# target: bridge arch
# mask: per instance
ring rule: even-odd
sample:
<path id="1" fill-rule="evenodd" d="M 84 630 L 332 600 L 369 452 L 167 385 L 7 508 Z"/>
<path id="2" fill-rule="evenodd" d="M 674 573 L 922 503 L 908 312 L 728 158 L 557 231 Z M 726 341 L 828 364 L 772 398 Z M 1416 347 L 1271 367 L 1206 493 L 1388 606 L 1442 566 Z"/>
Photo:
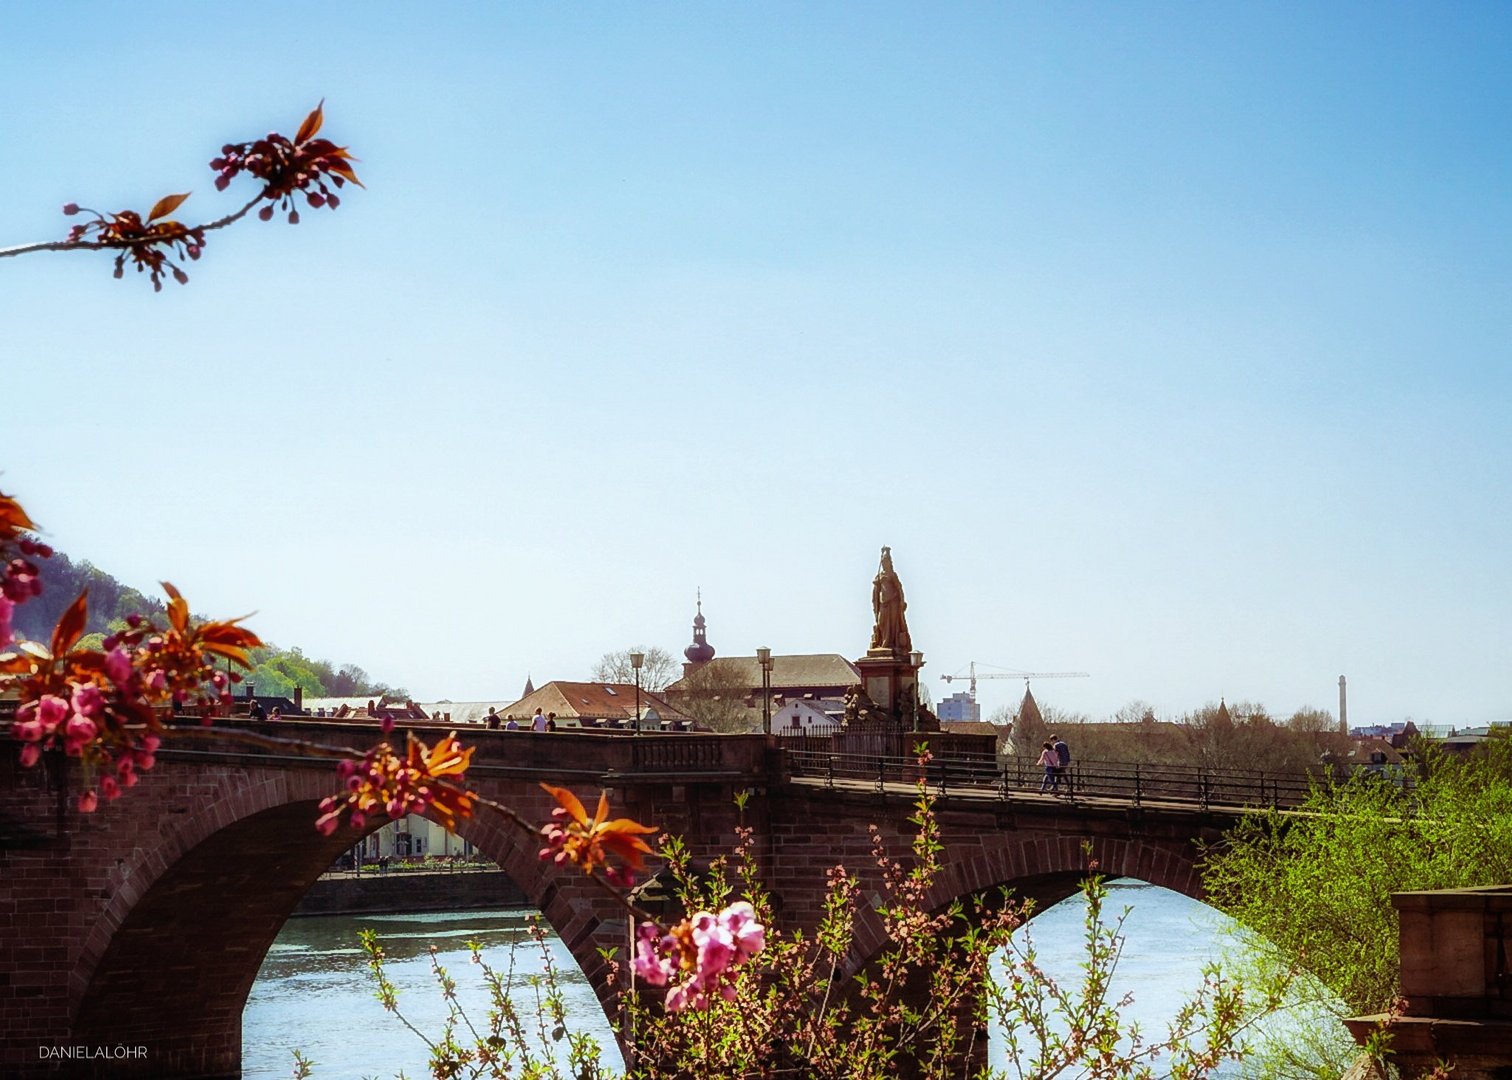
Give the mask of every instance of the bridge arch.
<path id="1" fill-rule="evenodd" d="M 361 831 L 345 828 L 325 838 L 313 828 L 319 800 L 332 792 L 333 774 L 326 769 L 269 769 L 211 766 L 183 797 L 165 800 L 155 832 L 128 852 L 121 852 L 110 874 L 110 894 L 86 935 L 69 980 L 73 1036 L 88 1045 L 151 1045 L 153 1054 L 143 1074 L 235 1076 L 240 1068 L 242 1010 L 262 961 L 279 930 L 313 883 L 340 854 L 384 822 Z M 607 968 L 596 949 L 607 941 L 624 942 L 625 929 L 612 902 L 576 876 L 537 859 L 538 844 L 489 814 L 459 823 L 456 832 L 499 865 L 535 905 L 578 962 L 603 1003 L 608 1001 Z M 533 782 L 490 783 L 488 794 L 515 807 L 529 820 L 547 817 L 546 796 Z"/>
<path id="2" fill-rule="evenodd" d="M 1110 878 L 1130 877 L 1177 892 L 1197 901 L 1204 901 L 1196 846 L 1107 837 L 1043 836 L 1000 833 L 964 841 L 945 832 L 941 871 L 924 897 L 923 907 L 938 912 L 954 903 L 992 897 L 1006 888 L 1016 900 L 1032 900 L 1036 914 L 1076 893 L 1090 873 Z M 858 914 L 854 947 L 843 968 L 852 975 L 869 965 L 888 943 L 880 918 L 870 906 L 864 906 Z"/>

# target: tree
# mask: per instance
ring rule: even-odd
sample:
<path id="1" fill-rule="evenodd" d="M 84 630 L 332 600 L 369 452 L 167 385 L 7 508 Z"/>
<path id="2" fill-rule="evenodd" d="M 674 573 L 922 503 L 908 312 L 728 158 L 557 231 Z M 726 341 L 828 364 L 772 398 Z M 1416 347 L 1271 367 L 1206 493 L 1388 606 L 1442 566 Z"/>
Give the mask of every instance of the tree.
<path id="1" fill-rule="evenodd" d="M 1285 725 L 1289 730 L 1304 734 L 1315 734 L 1332 733 L 1337 730 L 1333 715 L 1329 712 L 1308 706 L 1304 706 L 1296 711 L 1286 720 Z"/>
<path id="2" fill-rule="evenodd" d="M 745 702 L 751 690 L 742 678 L 738 665 L 712 662 L 700 665 L 684 678 L 672 702 L 677 708 L 693 717 L 698 723 L 716 732 L 739 734 L 759 730 L 759 718 Z"/>
<path id="3" fill-rule="evenodd" d="M 604 654 L 594 667 L 592 673 L 595 681 L 610 683 L 635 683 L 636 673 L 631 662 L 631 653 L 641 653 L 644 657 L 639 676 L 641 688 L 658 694 L 680 674 L 680 665 L 669 652 L 659 647 L 635 645 L 624 650 Z"/>
<path id="4" fill-rule="evenodd" d="M 1398 923 L 1390 898 L 1392 892 L 1479 886 L 1512 881 L 1512 737 L 1498 731 L 1475 753 L 1463 759 L 1448 756 L 1430 741 L 1420 742 L 1412 765 L 1394 782 L 1365 774 L 1316 792 L 1298 813 L 1276 813 L 1246 818 L 1207 854 L 1203 879 L 1210 901 L 1244 926 L 1242 948 L 1259 970 L 1305 969 L 1331 993 L 1335 1017 L 1387 1012 L 1399 990 Z M 1276 1060 L 1306 1061 L 1294 1044 L 1275 1050 Z M 1310 1050 L 1316 1068 L 1327 1046 Z M 1350 1045 L 1340 1036 L 1333 1045 L 1346 1051 Z"/>

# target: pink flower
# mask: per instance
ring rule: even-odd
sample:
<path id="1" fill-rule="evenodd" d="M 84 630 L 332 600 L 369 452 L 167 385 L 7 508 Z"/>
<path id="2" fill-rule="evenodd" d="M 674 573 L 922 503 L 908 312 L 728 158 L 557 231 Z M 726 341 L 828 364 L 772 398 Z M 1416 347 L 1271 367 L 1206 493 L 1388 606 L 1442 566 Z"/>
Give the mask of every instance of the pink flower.
<path id="1" fill-rule="evenodd" d="M 43 729 L 40 720 L 36 719 L 34 708 L 31 713 L 31 718 L 24 720 L 19 720 L 12 725 L 12 732 L 16 738 L 26 743 L 37 743 L 43 738 Z M 23 709 L 17 713 L 20 716 Z"/>
<path id="2" fill-rule="evenodd" d="M 114 776 L 104 775 L 100 781 L 100 791 L 107 800 L 113 800 L 120 797 L 121 791 L 117 781 Z"/>
<path id="3" fill-rule="evenodd" d="M 147 734 L 142 737 L 139 742 L 139 749 L 147 754 L 154 754 L 160 745 L 161 741 L 159 737 L 153 734 Z"/>
<path id="4" fill-rule="evenodd" d="M 78 810 L 82 813 L 91 813 L 95 812 L 98 806 L 98 797 L 95 791 L 92 789 L 80 795 L 78 799 Z"/>
<path id="5" fill-rule="evenodd" d="M 671 985 L 664 1004 L 668 1011 L 705 1008 L 715 996 L 727 1001 L 736 999 L 736 969 L 764 947 L 764 927 L 757 921 L 753 907 L 744 901 L 731 904 L 717 914 L 701 911 L 666 931 L 651 922 L 640 925 L 631 966 L 638 977 L 651 986 Z"/>
<path id="6" fill-rule="evenodd" d="M 646 922 L 638 927 L 635 955 L 632 960 L 632 967 L 637 977 L 651 986 L 665 986 L 676 970 L 671 957 L 677 942 L 669 935 L 663 935 L 657 924 Z"/>
<path id="7" fill-rule="evenodd" d="M 62 698 L 55 695 L 45 695 L 38 701 L 36 714 L 45 735 L 52 735 L 70 714 L 71 710 L 69 703 Z"/>
<path id="8" fill-rule="evenodd" d="M 30 767 L 35 765 L 40 758 L 41 748 L 39 744 L 35 742 L 29 742 L 21 748 L 20 757 L 20 764 L 24 767 Z"/>
<path id="9" fill-rule="evenodd" d="M 167 681 L 165 673 L 160 669 L 155 669 L 147 677 L 146 684 L 149 690 L 154 693 L 161 693 L 167 688 Z"/>
<path id="10" fill-rule="evenodd" d="M 123 649 L 115 648 L 106 655 L 104 667 L 107 675 L 116 685 L 125 685 L 129 680 L 132 673 L 132 666 L 130 657 Z"/>
<path id="11" fill-rule="evenodd" d="M 0 594 L 0 648 L 5 648 L 13 641 L 13 633 L 12 614 L 15 605 L 12 601 Z"/>
<path id="12" fill-rule="evenodd" d="M 64 751 L 71 756 L 78 756 L 84 747 L 98 735 L 98 729 L 93 721 L 75 713 L 68 721 L 64 733 Z"/>
<path id="13" fill-rule="evenodd" d="M 736 956 L 732 938 L 727 929 L 720 924 L 720 919 L 709 912 L 700 912 L 691 919 L 693 941 L 697 947 L 697 976 L 706 984 L 720 975 Z"/>
<path id="14" fill-rule="evenodd" d="M 765 928 L 756 918 L 752 905 L 744 901 L 739 901 L 725 908 L 719 915 L 719 920 L 731 938 L 740 963 L 764 949 Z"/>
<path id="15" fill-rule="evenodd" d="M 94 683 L 86 683 L 76 688 L 72 696 L 73 709 L 81 716 L 92 718 L 98 716 L 104 711 L 105 699 L 99 688 Z"/>

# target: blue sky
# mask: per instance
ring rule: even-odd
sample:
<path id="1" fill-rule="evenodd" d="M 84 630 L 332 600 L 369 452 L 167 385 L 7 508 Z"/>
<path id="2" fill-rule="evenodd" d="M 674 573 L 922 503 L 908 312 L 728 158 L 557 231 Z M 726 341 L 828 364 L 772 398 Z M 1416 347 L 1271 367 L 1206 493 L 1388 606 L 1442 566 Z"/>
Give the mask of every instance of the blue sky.
<path id="1" fill-rule="evenodd" d="M 187 288 L 112 281 L 108 260 L 81 253 L 0 260 L 3 479 L 61 547 L 142 586 L 169 577 L 206 613 L 245 612 L 269 639 L 365 667 L 426 697 L 511 698 L 526 678 L 583 677 L 600 653 L 638 641 L 682 649 L 699 585 L 717 650 L 863 651 L 878 546 L 892 545 L 916 639 L 936 676 L 978 662 L 1094 675 L 1037 687 L 1041 702 L 1099 717 L 1138 697 L 1172 716 L 1219 698 L 1335 708 L 1337 675 L 1350 676 L 1352 720 L 1474 723 L 1512 715 L 1508 441 L 1512 15 L 1497 5 L 863 5 L 258 5 L 13 5 L 0 12 L 0 245 L 63 235 L 63 201 L 119 209 L 192 188 L 183 218 L 229 210 L 205 165 L 223 142 L 293 128 L 323 96 L 329 134 L 355 151 L 367 189 L 295 226 L 251 221 L 213 237 Z M 1022 691 L 1005 680 L 981 687 L 989 710 Z"/>

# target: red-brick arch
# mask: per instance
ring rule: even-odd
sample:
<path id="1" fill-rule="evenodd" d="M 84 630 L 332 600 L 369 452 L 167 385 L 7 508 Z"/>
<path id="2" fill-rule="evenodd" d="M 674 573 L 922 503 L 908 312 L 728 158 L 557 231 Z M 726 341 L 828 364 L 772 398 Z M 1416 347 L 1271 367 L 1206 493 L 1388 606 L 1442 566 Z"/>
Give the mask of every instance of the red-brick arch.
<path id="1" fill-rule="evenodd" d="M 280 928 L 319 875 L 363 834 L 347 828 L 325 838 L 314 829 L 318 801 L 331 792 L 332 774 L 326 770 L 207 767 L 183 799 L 163 799 L 156 829 L 127 852 L 117 852 L 112 891 L 86 935 L 69 981 L 73 1036 L 85 1045 L 151 1045 L 151 1060 L 141 1063 L 141 1075 L 235 1076 L 240 1068 L 242 1009 L 262 961 Z M 461 823 L 457 832 L 500 865 L 536 905 L 582 966 L 602 1002 L 610 997 L 598 945 L 625 940 L 611 900 L 537 858 L 538 843 L 489 814 Z M 486 794 L 514 806 L 529 820 L 546 817 L 545 796 L 535 784 L 517 780 L 490 783 Z M 134 795 L 143 807 L 151 797 L 148 779 Z M 133 1063 L 116 1061 L 110 1068 L 124 1075 Z"/>

